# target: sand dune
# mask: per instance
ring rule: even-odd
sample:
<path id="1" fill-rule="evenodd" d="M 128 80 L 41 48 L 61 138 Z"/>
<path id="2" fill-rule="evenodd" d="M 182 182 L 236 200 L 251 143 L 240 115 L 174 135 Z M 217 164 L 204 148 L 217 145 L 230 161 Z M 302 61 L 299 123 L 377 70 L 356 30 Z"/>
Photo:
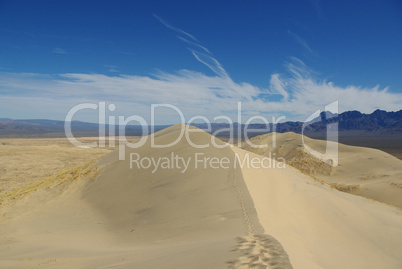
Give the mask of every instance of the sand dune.
<path id="1" fill-rule="evenodd" d="M 30 203 L 29 212 L 23 212 L 27 205 L 23 202 L 14 209 L 25 213 L 6 220 L 1 226 L 4 236 L 1 246 L 1 265 L 23 268 L 47 265 L 86 268 L 115 266 L 119 268 L 223 268 L 255 263 L 267 264 L 271 262 L 274 268 L 291 268 L 286 254 L 278 241 L 263 234 L 263 229 L 259 223 L 253 203 L 245 185 L 240 168 L 220 169 L 204 168 L 204 163 L 200 162 L 196 165 L 195 153 L 201 158 L 227 158 L 232 165 L 235 160 L 234 152 L 230 148 L 218 149 L 211 147 L 200 149 L 193 149 L 184 138 L 174 146 L 163 149 L 153 149 L 148 143 L 138 149 L 126 150 L 126 161 L 119 161 L 117 151 L 110 154 L 99 162 L 104 168 L 97 181 L 84 185 L 78 181 L 70 185 L 69 192 L 48 201 L 43 201 L 40 194 L 28 197 L 26 202 Z M 172 158 L 172 153 L 186 160 L 190 160 L 185 171 L 182 165 L 156 170 L 153 174 L 154 166 L 144 169 L 134 166 L 130 170 L 130 156 L 133 152 L 143 159 Z M 178 135 L 180 126 L 175 126 L 155 134 L 157 144 L 171 143 Z M 258 249 L 265 249 L 264 261 L 256 261 L 245 254 L 243 250 L 254 246 L 255 236 L 259 237 Z M 205 133 L 191 134 L 192 143 L 201 144 L 210 143 L 211 136 Z M 217 141 L 221 146 L 225 143 Z"/>
<path id="2" fill-rule="evenodd" d="M 269 145 L 269 148 L 254 148 L 245 142 L 242 144 L 242 148 L 264 156 L 285 157 L 286 163 L 305 173 L 334 186 L 340 190 L 372 199 L 402 208 L 402 161 L 382 151 L 375 149 L 338 144 L 339 154 L 339 166 L 335 167 L 319 160 L 309 153 L 304 148 L 301 134 L 290 133 L 272 133 L 255 137 L 250 140 L 254 145 Z M 321 153 L 325 153 L 326 142 L 321 140 L 316 140 L 304 137 L 306 144 L 313 149 Z"/>
<path id="3" fill-rule="evenodd" d="M 242 172 L 247 186 L 255 204 L 260 222 L 264 228 L 266 233 L 270 234 L 280 241 L 287 253 L 294 268 L 400 268 L 402 264 L 402 248 L 400 238 L 402 238 L 402 212 L 398 209 L 346 193 L 340 192 L 321 184 L 291 167 L 284 169 L 258 169 L 244 167 Z M 255 158 L 262 158 L 261 156 L 233 147 L 239 155 L 250 154 Z"/>
<path id="4" fill-rule="evenodd" d="M 11 268 L 400 268 L 402 264 L 400 240 L 402 236 L 402 214 L 398 209 L 335 190 L 321 184 L 291 167 L 279 169 L 261 169 L 241 167 L 238 158 L 248 154 L 257 160 L 264 157 L 233 147 L 216 148 L 209 146 L 199 149 L 193 147 L 183 138 L 174 146 L 167 148 L 152 148 L 149 142 L 137 149 L 127 149 L 124 161 L 119 161 L 118 152 L 112 152 L 99 162 L 102 172 L 96 180 L 76 180 L 36 192 L 11 206 L 1 208 L 0 227 L 0 267 Z M 155 134 L 155 141 L 161 144 L 174 141 L 180 132 L 181 125 L 176 125 Z M 211 143 L 211 135 L 202 132 L 190 134 L 192 142 L 198 145 Z M 174 167 L 162 166 L 157 160 L 176 163 Z M 225 161 L 224 167 L 216 167 L 216 159 Z M 136 160 L 145 160 L 142 166 L 137 166 Z M 228 145 L 217 140 L 219 146 Z M 186 165 L 180 158 L 189 160 Z"/>
<path id="5" fill-rule="evenodd" d="M 183 138 L 178 144 L 172 147 L 161 149 L 153 149 L 148 142 L 139 149 L 127 150 L 125 161 L 117 161 L 117 151 L 106 157 L 110 161 L 97 181 L 83 191 L 82 199 L 90 205 L 105 217 L 108 229 L 119 231 L 116 235 L 123 243 L 145 244 L 169 242 L 190 242 L 232 237 L 236 235 L 242 235 L 247 233 L 247 227 L 243 220 L 243 214 L 238 196 L 233 186 L 235 180 L 247 203 L 247 213 L 254 228 L 258 230 L 255 211 L 249 196 L 244 185 L 240 168 L 236 169 L 204 169 L 202 162 L 196 167 L 194 153 L 200 154 L 200 158 L 208 157 L 227 158 L 234 162 L 234 154 L 229 149 L 217 150 L 211 147 L 193 150 Z M 169 163 L 169 167 L 156 169 L 153 164 L 146 168 L 138 168 L 135 163 L 130 170 L 130 153 L 135 153 L 140 159 L 157 160 L 164 157 L 169 162 L 178 156 L 178 162 Z M 177 137 L 179 125 L 156 135 L 158 144 L 169 143 Z M 209 142 L 210 136 L 205 133 L 194 136 L 193 141 L 198 144 L 205 144 Z M 191 161 L 184 165 L 180 160 Z M 149 162 L 145 160 L 144 165 L 148 166 Z"/>

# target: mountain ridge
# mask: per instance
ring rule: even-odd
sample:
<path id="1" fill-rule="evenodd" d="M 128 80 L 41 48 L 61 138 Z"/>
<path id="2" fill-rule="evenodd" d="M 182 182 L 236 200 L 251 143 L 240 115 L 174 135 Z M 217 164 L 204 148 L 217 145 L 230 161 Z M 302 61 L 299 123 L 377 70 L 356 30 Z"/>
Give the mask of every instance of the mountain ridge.
<path id="1" fill-rule="evenodd" d="M 391 112 L 377 109 L 372 114 L 365 114 L 358 111 L 348 111 L 338 114 L 334 114 L 328 111 L 321 112 L 318 117 L 307 123 L 299 121 L 290 121 L 274 124 L 249 124 L 247 129 L 253 129 L 255 133 L 247 137 L 252 137 L 264 133 L 277 132 L 282 133 L 289 132 L 302 133 L 302 129 L 307 136 L 312 135 L 323 134 L 326 130 L 328 124 L 338 123 L 338 129 L 339 133 L 348 132 L 352 134 L 379 135 L 383 134 L 392 135 L 397 135 L 402 133 L 402 110 Z M 18 119 L 0 118 L 0 137 L 5 136 L 11 137 L 38 136 L 64 136 L 64 121 L 44 119 Z M 79 136 L 97 136 L 100 124 L 80 121 L 71 121 L 73 133 Z M 211 123 L 211 133 L 227 128 L 232 127 L 236 137 L 239 128 L 243 132 L 246 124 L 233 123 L 233 125 L 226 123 Z M 126 135 L 141 135 L 142 130 L 140 125 L 128 125 L 126 128 Z M 190 125 L 203 129 L 207 129 L 209 124 L 203 123 L 195 123 Z M 156 131 L 165 128 L 170 125 L 160 125 L 154 126 Z M 228 136 L 228 132 L 221 131 L 219 136 Z M 109 129 L 109 125 L 106 124 L 104 128 Z"/>

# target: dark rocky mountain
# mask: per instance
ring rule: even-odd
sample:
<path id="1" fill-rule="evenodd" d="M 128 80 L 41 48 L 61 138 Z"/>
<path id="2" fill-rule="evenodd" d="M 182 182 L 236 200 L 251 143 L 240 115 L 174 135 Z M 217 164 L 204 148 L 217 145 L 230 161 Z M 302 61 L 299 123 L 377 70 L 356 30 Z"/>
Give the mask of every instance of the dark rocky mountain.
<path id="1" fill-rule="evenodd" d="M 330 114 L 323 112 L 320 115 L 320 120 L 311 124 L 307 127 L 309 132 L 320 132 L 325 131 L 328 124 L 334 123 L 338 123 L 338 131 L 343 132 L 368 133 L 379 135 L 382 134 L 402 134 L 402 110 L 395 112 L 388 112 L 381 110 L 377 110 L 370 114 L 364 114 L 358 111 L 350 111 L 339 114 L 340 115 L 330 113 Z"/>
<path id="2" fill-rule="evenodd" d="M 303 125 L 304 127 L 303 133 L 309 136 L 321 136 L 327 132 L 327 127 L 329 125 L 337 123 L 338 131 L 342 134 L 361 135 L 395 135 L 402 134 L 402 110 L 395 112 L 388 112 L 380 110 L 377 110 L 370 114 L 364 114 L 358 111 L 349 111 L 339 114 L 334 114 L 328 111 L 321 112 L 319 116 L 311 121 L 306 123 L 297 121 L 295 122 L 290 121 L 276 124 L 275 126 L 272 124 L 250 124 L 247 128 L 256 130 L 261 129 L 261 132 L 255 131 L 252 135 L 250 132 L 250 137 L 263 133 L 276 132 L 284 133 L 285 132 L 289 132 L 302 133 Z M 221 129 L 230 127 L 230 124 L 212 124 L 212 132 Z M 193 124 L 200 128 L 205 129 L 209 126 L 205 124 Z M 238 130 L 238 125 L 235 123 L 233 127 L 235 135 Z M 240 129 L 243 131 L 245 126 L 241 125 Z M 335 128 L 330 126 L 328 128 Z"/>

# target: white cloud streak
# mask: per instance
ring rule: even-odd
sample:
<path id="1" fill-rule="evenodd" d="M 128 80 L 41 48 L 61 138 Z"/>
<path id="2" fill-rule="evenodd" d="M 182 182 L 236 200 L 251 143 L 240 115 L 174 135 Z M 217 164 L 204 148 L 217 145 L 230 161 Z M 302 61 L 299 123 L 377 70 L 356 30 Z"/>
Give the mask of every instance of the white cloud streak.
<path id="1" fill-rule="evenodd" d="M 309 54 L 314 55 L 316 54 L 307 43 L 305 40 L 296 34 L 288 30 L 288 34 L 298 43 L 306 50 Z"/>
<path id="2" fill-rule="evenodd" d="M 116 73 L 120 72 L 117 68 L 117 66 L 111 65 L 104 65 L 104 67 L 108 68 L 108 71 L 111 72 Z"/>
<path id="3" fill-rule="evenodd" d="M 182 30 L 171 25 L 166 21 L 162 18 L 155 14 L 152 15 L 157 19 L 164 25 L 168 28 L 179 33 L 184 35 L 188 37 L 197 42 L 199 41 L 192 35 Z"/>
<path id="4" fill-rule="evenodd" d="M 205 47 L 193 36 L 176 27 L 172 26 L 163 19 L 156 15 L 154 15 L 160 22 L 168 28 L 179 33 L 191 38 L 193 41 L 188 40 L 186 37 L 178 36 L 177 38 L 186 43 L 197 49 L 188 48 L 193 55 L 198 61 L 206 66 L 210 69 L 217 75 L 221 77 L 230 78 L 227 72 L 219 62 L 216 58 L 214 58 L 211 52 Z M 202 51 L 198 50 L 201 49 Z"/>

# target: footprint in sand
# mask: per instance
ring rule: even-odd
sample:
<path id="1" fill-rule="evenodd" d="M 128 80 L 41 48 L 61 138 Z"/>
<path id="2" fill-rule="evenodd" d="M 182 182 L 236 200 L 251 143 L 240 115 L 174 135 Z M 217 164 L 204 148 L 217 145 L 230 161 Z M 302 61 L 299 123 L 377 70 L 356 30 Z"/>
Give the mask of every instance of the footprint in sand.
<path id="1" fill-rule="evenodd" d="M 276 239 L 269 235 L 264 234 L 262 235 L 250 235 L 242 237 L 237 237 L 237 246 L 231 251 L 235 251 L 239 253 L 238 259 L 228 261 L 229 268 L 234 268 L 238 269 L 245 268 L 252 268 L 287 269 L 291 269 L 292 267 L 287 254 L 281 245 Z"/>

